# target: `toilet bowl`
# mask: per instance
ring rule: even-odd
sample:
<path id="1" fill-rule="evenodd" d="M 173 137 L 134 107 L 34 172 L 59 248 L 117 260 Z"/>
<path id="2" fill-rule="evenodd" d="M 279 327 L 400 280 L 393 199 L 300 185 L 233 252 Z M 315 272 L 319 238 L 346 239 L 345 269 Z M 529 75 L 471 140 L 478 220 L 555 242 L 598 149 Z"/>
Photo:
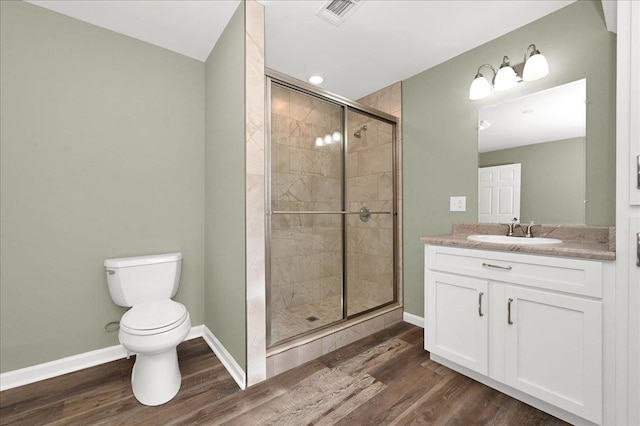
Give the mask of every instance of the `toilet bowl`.
<path id="1" fill-rule="evenodd" d="M 123 316 L 120 322 L 119 341 L 129 353 L 136 355 L 131 378 L 133 394 L 140 403 L 150 406 L 162 405 L 172 399 L 179 391 L 181 384 L 181 377 L 177 355 L 177 345 L 185 339 L 191 328 L 190 316 L 185 306 L 170 299 L 176 294 L 179 282 L 182 255 L 177 253 L 163 255 L 141 256 L 132 258 L 106 259 L 105 264 L 110 293 L 116 305 L 132 307 Z"/>
<path id="2" fill-rule="evenodd" d="M 136 305 L 122 317 L 120 324 L 119 340 L 128 352 L 136 353 L 136 360 L 133 368 L 131 382 L 134 395 L 138 401 L 145 405 L 152 406 L 160 405 L 172 399 L 180 389 L 181 383 L 181 376 L 178 363 L 176 346 L 183 341 L 190 331 L 191 325 L 190 317 L 184 306 L 167 298 L 167 300 Z"/>

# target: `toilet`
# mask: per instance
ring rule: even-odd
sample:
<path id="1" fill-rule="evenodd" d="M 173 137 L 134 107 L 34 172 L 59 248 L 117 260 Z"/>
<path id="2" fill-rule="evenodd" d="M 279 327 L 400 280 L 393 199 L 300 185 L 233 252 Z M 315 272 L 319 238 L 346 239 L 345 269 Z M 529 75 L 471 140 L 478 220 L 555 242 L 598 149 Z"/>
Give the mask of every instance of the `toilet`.
<path id="1" fill-rule="evenodd" d="M 181 385 L 181 375 L 178 363 L 176 346 L 185 339 L 191 328 L 190 316 L 185 306 L 170 299 L 176 294 L 180 281 L 182 253 L 170 253 L 166 254 L 110 259 L 104 261 L 109 291 L 112 299 L 118 306 L 131 307 L 120 320 L 119 341 L 129 353 L 136 353 L 136 359 L 133 367 L 131 380 L 133 393 L 137 400 L 144 405 L 155 406 L 168 402 L 177 394 Z"/>

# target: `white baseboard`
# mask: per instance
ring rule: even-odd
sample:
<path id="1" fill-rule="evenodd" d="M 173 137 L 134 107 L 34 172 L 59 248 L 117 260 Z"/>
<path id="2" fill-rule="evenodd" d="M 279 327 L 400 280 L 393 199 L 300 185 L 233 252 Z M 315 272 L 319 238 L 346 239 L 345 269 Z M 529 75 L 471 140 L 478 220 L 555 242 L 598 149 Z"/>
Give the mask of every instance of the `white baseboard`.
<path id="1" fill-rule="evenodd" d="M 0 392 L 5 390 L 62 375 L 127 357 L 127 352 L 122 345 L 117 345 L 80 354 L 20 369 L 7 372 L 0 374 Z"/>
<path id="2" fill-rule="evenodd" d="M 246 373 L 221 343 L 205 325 L 202 325 L 203 329 L 203 338 L 239 386 L 243 391 L 246 387 Z"/>
<path id="3" fill-rule="evenodd" d="M 121 344 L 84 353 L 20 369 L 7 372 L 0 374 L 0 391 L 2 391 L 58 376 L 113 361 L 127 357 L 127 352 Z M 191 328 L 185 340 L 188 340 L 199 337 L 203 337 L 204 325 L 199 325 Z"/>
<path id="4" fill-rule="evenodd" d="M 403 321 L 423 328 L 425 327 L 425 323 L 424 318 L 407 312 L 403 312 Z"/>

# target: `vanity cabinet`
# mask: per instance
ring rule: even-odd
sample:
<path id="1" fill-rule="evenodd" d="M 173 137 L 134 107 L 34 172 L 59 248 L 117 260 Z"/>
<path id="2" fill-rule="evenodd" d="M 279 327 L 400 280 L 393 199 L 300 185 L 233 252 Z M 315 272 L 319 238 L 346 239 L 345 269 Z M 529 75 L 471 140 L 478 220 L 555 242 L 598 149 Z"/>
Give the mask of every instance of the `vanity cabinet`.
<path id="1" fill-rule="evenodd" d="M 488 374 L 488 317 L 484 312 L 486 308 L 486 299 L 488 291 L 488 281 L 473 278 L 433 272 L 428 275 L 427 289 L 429 293 L 426 298 L 429 302 L 429 319 L 426 332 L 429 337 L 429 350 L 463 366 L 482 374 Z"/>
<path id="2" fill-rule="evenodd" d="M 499 383 L 592 422 L 602 423 L 603 356 L 602 327 L 603 312 L 602 301 L 603 270 L 601 261 L 574 259 L 427 245 L 425 252 L 425 346 L 436 362 L 441 358 L 462 367 L 461 373 L 474 372 L 491 380 L 487 384 Z"/>
<path id="3" fill-rule="evenodd" d="M 514 286 L 505 285 L 503 301 L 507 304 L 507 319 L 504 326 L 496 329 L 495 333 L 504 333 L 504 383 L 563 409 L 595 422 L 600 423 L 602 396 L 602 305 L 599 301 Z"/>

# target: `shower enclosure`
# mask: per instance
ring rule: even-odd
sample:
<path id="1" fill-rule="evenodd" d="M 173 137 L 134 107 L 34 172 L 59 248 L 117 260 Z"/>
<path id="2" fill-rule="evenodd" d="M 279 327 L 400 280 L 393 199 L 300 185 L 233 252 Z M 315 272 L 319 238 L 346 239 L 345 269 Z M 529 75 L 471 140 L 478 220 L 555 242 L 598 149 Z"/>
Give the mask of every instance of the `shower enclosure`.
<path id="1" fill-rule="evenodd" d="M 396 276 L 397 216 L 396 165 L 396 118 L 386 114 L 272 72 L 267 83 L 269 106 L 267 173 L 267 342 L 270 347 L 397 302 Z"/>

